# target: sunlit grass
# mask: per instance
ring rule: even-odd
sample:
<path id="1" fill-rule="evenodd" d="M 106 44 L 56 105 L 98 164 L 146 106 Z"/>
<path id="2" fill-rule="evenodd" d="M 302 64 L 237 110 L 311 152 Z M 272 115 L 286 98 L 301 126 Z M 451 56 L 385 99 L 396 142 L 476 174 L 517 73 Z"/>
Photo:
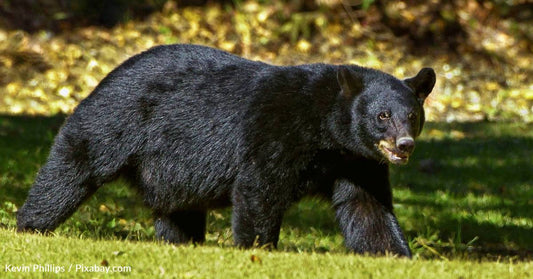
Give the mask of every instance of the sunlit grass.
<path id="1" fill-rule="evenodd" d="M 368 257 L 342 253 L 265 251 L 260 249 L 240 250 L 232 247 L 202 246 L 176 246 L 153 242 L 136 242 L 111 239 L 99 240 L 60 236 L 45 236 L 26 234 L 17 234 L 11 230 L 0 229 L 0 259 L 3 268 L 0 272 L 1 278 L 74 278 L 122 278 L 126 276 L 134 278 L 388 278 L 493 278 L 497 279 L 526 278 L 533 276 L 531 262 L 521 262 L 503 261 L 495 262 L 463 260 L 410 260 L 391 257 Z M 44 266 L 48 264 L 58 268 L 63 268 L 65 272 L 14 272 L 6 271 L 6 267 L 33 265 Z M 117 267 L 128 268 L 132 271 L 112 272 L 84 272 L 76 269 L 77 265 L 115 268 Z"/>

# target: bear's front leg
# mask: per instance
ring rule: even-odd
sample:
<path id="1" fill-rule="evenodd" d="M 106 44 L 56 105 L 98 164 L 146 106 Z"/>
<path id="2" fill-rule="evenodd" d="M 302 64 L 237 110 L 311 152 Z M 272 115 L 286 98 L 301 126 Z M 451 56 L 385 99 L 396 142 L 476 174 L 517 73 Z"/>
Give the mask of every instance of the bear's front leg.
<path id="1" fill-rule="evenodd" d="M 268 191 L 255 192 L 248 189 L 234 191 L 233 196 L 233 202 L 232 223 L 233 235 L 235 243 L 238 247 L 248 248 L 256 245 L 260 247 L 273 248 L 277 248 L 277 243 L 279 239 L 280 229 L 284 212 L 287 208 L 279 201 L 284 197 L 278 197 L 274 194 L 269 197 L 264 195 L 268 195 Z"/>
<path id="2" fill-rule="evenodd" d="M 411 257 L 411 252 L 394 214 L 392 210 L 392 202 L 390 186 L 387 181 L 387 185 L 374 185 L 363 188 L 348 180 L 343 180 L 336 181 L 333 196 L 333 205 L 336 211 L 336 216 L 345 237 L 345 243 L 347 247 L 357 253 L 384 254 L 387 252 L 403 256 Z M 371 192 L 366 189 L 373 189 Z"/>

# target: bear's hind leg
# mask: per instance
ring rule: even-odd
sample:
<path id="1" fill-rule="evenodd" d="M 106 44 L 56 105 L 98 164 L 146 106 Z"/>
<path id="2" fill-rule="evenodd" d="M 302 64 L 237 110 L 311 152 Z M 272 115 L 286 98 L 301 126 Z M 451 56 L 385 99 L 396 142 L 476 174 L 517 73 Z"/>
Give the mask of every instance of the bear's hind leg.
<path id="1" fill-rule="evenodd" d="M 17 214 L 17 226 L 19 231 L 39 231 L 44 232 L 53 230 L 70 216 L 79 206 L 84 201 L 97 190 L 97 186 L 96 181 L 92 180 L 89 168 L 85 160 L 79 160 L 82 156 L 77 156 L 86 151 L 82 148 L 73 153 L 62 144 L 61 138 L 52 148 L 48 161 L 40 170 L 24 204 L 19 210 Z"/>
<path id="2" fill-rule="evenodd" d="M 84 181 L 79 174 L 67 173 L 70 171 L 60 172 L 54 169 L 50 166 L 45 166 L 41 171 L 36 181 L 30 190 L 27 200 L 17 213 L 17 227 L 19 231 L 34 231 L 47 232 L 52 231 L 74 213 L 77 208 L 92 194 L 94 193 L 97 187 L 89 181 Z"/>
<path id="3" fill-rule="evenodd" d="M 172 243 L 187 243 L 191 241 L 194 243 L 201 243 L 205 241 L 206 221 L 206 211 L 177 211 L 170 214 L 156 217 L 155 224 L 156 236 L 158 239 Z"/>
<path id="4" fill-rule="evenodd" d="M 44 232 L 53 230 L 74 213 L 79 206 L 87 199 L 104 183 L 114 178 L 124 164 L 126 156 L 120 156 L 108 151 L 95 152 L 100 146 L 90 143 L 86 136 L 76 131 L 76 121 L 71 121 L 59 132 L 46 163 L 40 170 L 24 204 L 17 213 L 17 226 L 19 231 L 39 231 Z"/>

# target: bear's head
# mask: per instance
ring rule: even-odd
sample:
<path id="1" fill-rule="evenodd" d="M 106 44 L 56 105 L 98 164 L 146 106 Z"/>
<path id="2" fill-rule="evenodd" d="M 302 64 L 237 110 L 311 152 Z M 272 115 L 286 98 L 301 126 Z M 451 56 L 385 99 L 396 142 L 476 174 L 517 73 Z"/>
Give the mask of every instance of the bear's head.
<path id="1" fill-rule="evenodd" d="M 430 68 L 423 68 L 415 77 L 401 80 L 380 71 L 356 66 L 338 66 L 337 79 L 340 89 L 337 109 L 333 127 L 336 140 L 349 150 L 355 153 L 371 159 L 388 162 L 395 164 L 406 164 L 415 146 L 415 138 L 420 134 L 425 120 L 423 106 L 424 101 L 433 89 L 436 79 L 435 72 Z"/>

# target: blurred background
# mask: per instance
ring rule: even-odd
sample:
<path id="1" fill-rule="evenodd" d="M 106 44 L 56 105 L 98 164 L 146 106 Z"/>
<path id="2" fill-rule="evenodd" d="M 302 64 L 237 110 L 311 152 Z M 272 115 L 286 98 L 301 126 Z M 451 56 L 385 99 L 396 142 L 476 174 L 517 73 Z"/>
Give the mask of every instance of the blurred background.
<path id="1" fill-rule="evenodd" d="M 230 1 L 180 0 L 172 1 L 154 0 L 4 0 L 0 2 L 0 114 L 53 115 L 60 113 L 68 114 L 98 83 L 111 70 L 129 57 L 154 45 L 176 43 L 192 43 L 217 47 L 248 58 L 276 64 L 297 64 L 319 62 L 342 64 L 356 64 L 380 69 L 402 78 L 416 74 L 422 66 L 433 67 L 438 74 L 437 86 L 427 103 L 428 120 L 437 121 L 465 121 L 496 120 L 533 122 L 533 2 L 526 0 L 442 0 L 420 1 L 348 0 Z"/>

